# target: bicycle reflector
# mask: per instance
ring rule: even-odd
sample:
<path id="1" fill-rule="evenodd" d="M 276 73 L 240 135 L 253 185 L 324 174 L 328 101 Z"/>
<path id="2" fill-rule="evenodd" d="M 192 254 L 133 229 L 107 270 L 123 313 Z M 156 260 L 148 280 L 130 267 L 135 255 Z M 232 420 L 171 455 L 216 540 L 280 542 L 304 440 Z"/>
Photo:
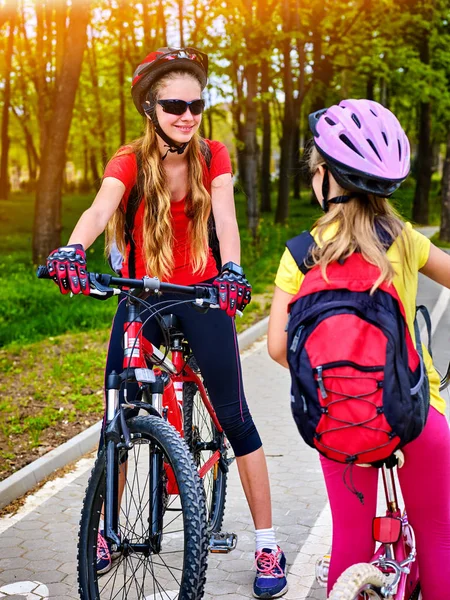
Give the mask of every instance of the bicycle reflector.
<path id="1" fill-rule="evenodd" d="M 383 517 L 375 517 L 373 520 L 373 537 L 375 541 L 385 544 L 389 544 L 397 542 L 400 537 L 402 529 L 402 523 L 401 518 L 385 516 Z"/>

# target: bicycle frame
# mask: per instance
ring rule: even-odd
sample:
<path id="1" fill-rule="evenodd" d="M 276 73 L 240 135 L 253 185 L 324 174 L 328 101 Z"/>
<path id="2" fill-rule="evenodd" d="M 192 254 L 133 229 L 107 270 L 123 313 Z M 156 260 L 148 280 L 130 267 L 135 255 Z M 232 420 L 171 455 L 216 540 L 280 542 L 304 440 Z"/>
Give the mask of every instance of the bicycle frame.
<path id="1" fill-rule="evenodd" d="M 418 566 L 416 560 L 417 552 L 416 552 L 414 531 L 408 521 L 406 512 L 401 513 L 398 503 L 393 464 L 389 466 L 382 465 L 382 474 L 387 507 L 385 517 L 374 517 L 374 539 L 381 544 L 370 562 L 378 567 L 384 573 L 391 576 L 391 580 L 380 590 L 385 597 L 391 597 L 397 600 L 409 600 L 416 590 L 419 580 Z M 396 527 L 392 527 L 394 519 Z"/>
<path id="2" fill-rule="evenodd" d="M 153 415 L 166 419 L 184 437 L 182 409 L 183 398 L 182 385 L 186 382 L 195 382 L 203 402 L 219 434 L 223 432 L 207 394 L 202 380 L 186 362 L 180 336 L 174 336 L 172 347 L 172 361 L 166 356 L 147 339 L 143 336 L 143 326 L 138 302 L 130 297 L 127 301 L 127 315 L 124 325 L 123 349 L 123 372 L 119 375 L 114 373 L 110 375 L 107 386 L 107 412 L 105 433 L 106 447 L 106 466 L 105 534 L 112 544 L 113 551 L 121 546 L 121 541 L 117 534 L 119 517 L 119 469 L 117 448 L 121 445 L 127 450 L 133 447 L 123 411 L 130 408 L 143 409 Z M 150 479 L 157 487 L 162 486 L 164 470 L 167 478 L 167 491 L 171 496 L 179 493 L 172 469 L 163 459 L 161 455 L 153 454 L 150 469 Z M 150 546 L 154 552 L 159 552 L 161 542 L 162 494 L 157 491 L 150 515 L 151 530 Z M 129 403 L 126 391 L 126 382 L 135 382 L 141 386 L 147 384 L 151 389 L 151 403 L 143 401 Z M 204 448 L 204 450 L 215 450 L 211 456 L 198 471 L 202 479 L 208 471 L 216 467 L 221 459 L 220 451 L 216 448 Z M 119 404 L 119 392 L 122 384 L 125 385 L 124 403 Z M 149 369 L 149 363 L 158 365 L 153 369 Z M 147 550 L 141 549 L 133 545 L 133 551 Z M 119 442 L 123 433 L 124 443 Z"/>

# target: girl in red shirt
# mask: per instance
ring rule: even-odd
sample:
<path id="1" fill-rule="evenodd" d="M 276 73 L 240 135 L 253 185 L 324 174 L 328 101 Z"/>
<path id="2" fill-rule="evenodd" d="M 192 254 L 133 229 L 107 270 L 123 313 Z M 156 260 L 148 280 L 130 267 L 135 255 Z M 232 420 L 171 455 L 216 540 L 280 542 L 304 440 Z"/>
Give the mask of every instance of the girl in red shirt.
<path id="1" fill-rule="evenodd" d="M 171 283 L 188 284 L 209 281 L 218 286 L 221 310 L 200 314 L 186 303 L 169 310 L 178 316 L 206 383 L 218 418 L 234 450 L 241 480 L 255 524 L 256 536 L 256 576 L 253 589 L 254 597 L 275 598 L 287 592 L 285 556 L 276 543 L 272 522 L 269 480 L 262 444 L 245 400 L 234 320 L 235 310 L 242 310 L 250 300 L 251 289 L 240 265 L 240 240 L 235 211 L 230 159 L 224 144 L 201 139 L 198 134 L 204 104 L 201 93 L 207 82 L 207 56 L 192 48 L 179 50 L 163 48 L 148 55 L 135 71 L 132 84 L 132 97 L 137 110 L 147 118 L 143 137 L 120 149 L 106 167 L 102 185 L 91 207 L 83 213 L 70 238 L 68 246 L 52 251 L 47 262 L 49 271 L 64 293 L 88 293 L 85 251 L 106 228 L 107 250 L 116 258 L 122 256 L 123 262 L 116 266 L 125 277 L 156 276 Z M 113 325 L 107 361 L 106 376 L 114 369 L 120 373 L 123 353 L 121 347 L 124 317 L 124 303 L 120 303 Z M 211 211 L 214 217 L 222 265 L 220 273 L 208 244 L 208 222 Z M 131 232 L 126 228 L 126 211 L 131 192 L 137 185 L 138 205 Z M 111 553 L 103 551 L 98 558 L 97 571 L 102 574 L 111 568 Z M 160 332 L 152 320 L 144 332 L 155 344 Z"/>

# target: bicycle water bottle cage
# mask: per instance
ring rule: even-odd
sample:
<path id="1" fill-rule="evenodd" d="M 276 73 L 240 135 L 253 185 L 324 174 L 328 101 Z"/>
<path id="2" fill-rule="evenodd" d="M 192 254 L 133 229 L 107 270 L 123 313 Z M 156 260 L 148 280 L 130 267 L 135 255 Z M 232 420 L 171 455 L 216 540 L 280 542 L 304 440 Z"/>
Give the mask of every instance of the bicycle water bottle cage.
<path id="1" fill-rule="evenodd" d="M 210 537 L 209 544 L 208 548 L 211 553 L 221 553 L 223 554 L 228 553 L 235 549 L 237 544 L 237 535 L 234 533 L 217 532 L 213 532 Z"/>

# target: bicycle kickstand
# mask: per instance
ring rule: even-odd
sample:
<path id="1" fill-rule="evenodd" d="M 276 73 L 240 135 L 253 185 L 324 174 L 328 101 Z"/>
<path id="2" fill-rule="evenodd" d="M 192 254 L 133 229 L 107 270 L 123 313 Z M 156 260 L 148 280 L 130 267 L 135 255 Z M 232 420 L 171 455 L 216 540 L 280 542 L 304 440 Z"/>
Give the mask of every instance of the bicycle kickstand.
<path id="1" fill-rule="evenodd" d="M 237 536 L 235 533 L 217 532 L 213 532 L 210 537 L 209 544 L 208 548 L 211 553 L 220 553 L 225 554 L 230 552 L 236 548 L 237 540 Z"/>

